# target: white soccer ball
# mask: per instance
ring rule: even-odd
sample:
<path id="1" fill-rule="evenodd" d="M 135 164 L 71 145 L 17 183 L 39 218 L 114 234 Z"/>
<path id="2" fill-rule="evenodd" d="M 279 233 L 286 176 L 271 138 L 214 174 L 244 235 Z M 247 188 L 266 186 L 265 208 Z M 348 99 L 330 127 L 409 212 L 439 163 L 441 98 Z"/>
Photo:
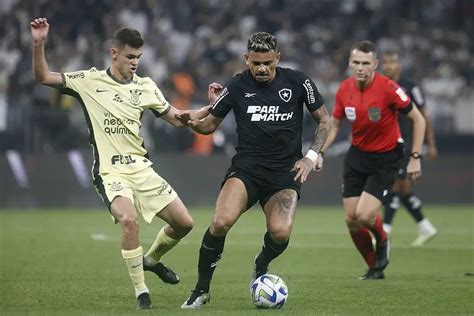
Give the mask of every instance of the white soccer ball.
<path id="1" fill-rule="evenodd" d="M 282 307 L 286 302 L 288 298 L 288 289 L 284 281 L 278 276 L 270 274 L 265 274 L 256 279 L 250 286 L 250 292 L 252 300 L 254 304 L 257 308 L 274 309 L 278 309 Z"/>

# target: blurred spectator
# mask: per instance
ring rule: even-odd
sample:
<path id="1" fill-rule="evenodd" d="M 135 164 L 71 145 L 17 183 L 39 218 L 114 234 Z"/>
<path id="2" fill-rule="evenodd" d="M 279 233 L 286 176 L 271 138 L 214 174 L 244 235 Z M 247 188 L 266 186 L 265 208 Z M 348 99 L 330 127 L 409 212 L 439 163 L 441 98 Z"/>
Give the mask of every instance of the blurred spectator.
<path id="1" fill-rule="evenodd" d="M 141 72 L 155 80 L 166 95 L 174 95 L 173 101 L 177 107 L 206 102 L 207 84 L 222 81 L 245 67 L 242 51 L 250 34 L 256 31 L 276 32 L 285 63 L 280 65 L 298 68 L 311 75 L 321 88 L 327 104 L 331 108 L 337 83 L 344 77 L 347 66 L 347 52 L 353 40 L 368 39 L 376 42 L 380 51 L 395 47 L 403 53 L 406 63 L 405 72 L 425 88 L 436 133 L 474 133 L 470 108 L 466 104 L 473 104 L 473 42 L 471 38 L 473 31 L 474 2 L 469 0 L 438 1 L 382 0 L 225 0 L 162 0 L 158 1 L 136 0 L 85 0 L 81 1 L 67 0 L 9 0 L 0 2 L 0 59 L 2 76 L 8 78 L 6 97 L 9 113 L 8 117 L 21 122 L 31 121 L 29 109 L 40 109 L 69 117 L 72 125 L 77 125 L 75 111 L 64 111 L 61 106 L 51 108 L 50 96 L 44 96 L 32 82 L 29 36 L 29 22 L 32 17 L 45 15 L 54 27 L 63 31 L 51 36 L 47 48 L 55 57 L 57 66 L 63 66 L 64 70 L 79 69 L 92 65 L 102 69 L 108 57 L 107 42 L 113 30 L 121 26 L 129 26 L 139 29 L 149 44 L 143 50 Z M 156 150 L 188 150 L 209 153 L 212 136 L 203 145 L 177 130 L 169 131 L 172 143 L 160 133 L 154 134 L 162 128 L 145 113 L 144 124 Z M 218 144 L 233 139 L 228 133 L 234 127 L 231 121 L 223 125 Z M 37 150 L 46 148 L 41 144 L 30 144 L 21 146 Z M 61 150 L 65 145 L 52 141 L 52 149 Z M 28 134 L 28 126 L 21 126 L 24 130 L 16 130 L 17 135 Z M 77 137 L 84 138 L 87 131 L 77 130 Z M 35 137 L 33 142 L 42 142 L 44 137 Z M 49 125 L 53 132 L 61 127 Z M 18 136 L 24 142 L 31 138 Z M 81 140 L 78 145 L 87 146 Z"/>

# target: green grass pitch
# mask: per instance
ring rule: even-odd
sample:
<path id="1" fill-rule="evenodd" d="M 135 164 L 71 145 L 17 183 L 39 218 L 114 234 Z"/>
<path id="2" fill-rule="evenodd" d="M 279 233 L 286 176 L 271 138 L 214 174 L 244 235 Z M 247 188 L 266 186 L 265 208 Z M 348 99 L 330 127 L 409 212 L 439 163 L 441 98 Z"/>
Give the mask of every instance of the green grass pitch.
<path id="1" fill-rule="evenodd" d="M 146 272 L 146 282 L 151 292 L 154 309 L 144 314 L 176 315 L 259 315 L 271 313 L 282 315 L 474 315 L 474 276 L 469 276 L 474 273 L 474 214 L 471 206 L 426 206 L 425 211 L 439 230 L 439 235 L 423 248 L 411 248 L 410 243 L 416 236 L 416 226 L 403 209 L 399 211 L 394 223 L 391 262 L 386 271 L 386 280 L 362 281 L 356 279 L 366 270 L 363 260 L 355 249 L 344 225 L 341 207 L 302 207 L 298 209 L 293 233 L 288 250 L 271 264 L 269 272 L 282 276 L 289 288 L 289 300 L 281 311 L 259 311 L 252 306 L 248 291 L 253 259 L 261 246 L 265 226 L 262 212 L 255 208 L 243 215 L 227 236 L 224 254 L 217 268 L 211 288 L 211 302 L 200 311 L 181 310 L 180 306 L 188 296 L 196 281 L 198 251 L 202 236 L 213 214 L 213 209 L 190 209 L 195 221 L 195 229 L 163 260 L 181 275 L 181 283 L 177 285 L 166 285 L 153 275 Z M 113 224 L 105 210 L 0 210 L 0 315 L 117 315 L 136 314 L 133 290 L 120 254 L 120 228 Z M 148 249 L 162 223 L 156 219 L 151 225 L 141 224 L 141 238 L 144 248 Z"/>

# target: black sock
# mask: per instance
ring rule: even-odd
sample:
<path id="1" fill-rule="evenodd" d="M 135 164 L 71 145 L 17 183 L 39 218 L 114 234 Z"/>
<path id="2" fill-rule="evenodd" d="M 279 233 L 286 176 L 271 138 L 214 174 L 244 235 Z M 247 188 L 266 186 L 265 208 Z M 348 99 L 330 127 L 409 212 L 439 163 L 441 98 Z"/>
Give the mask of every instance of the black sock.
<path id="1" fill-rule="evenodd" d="M 409 194 L 405 196 L 401 196 L 400 198 L 402 202 L 407 209 L 408 211 L 415 220 L 417 223 L 423 220 L 424 219 L 424 215 L 422 213 L 422 201 L 416 196 L 412 193 Z"/>
<path id="2" fill-rule="evenodd" d="M 269 232 L 267 231 L 264 236 L 264 245 L 261 252 L 257 258 L 257 265 L 261 265 L 266 266 L 274 259 L 280 255 L 288 247 L 289 241 L 288 239 L 286 242 L 280 244 L 273 241 L 271 237 Z"/>
<path id="3" fill-rule="evenodd" d="M 399 206 L 400 201 L 399 196 L 395 193 L 391 191 L 392 192 L 389 192 L 385 200 L 384 209 L 385 209 L 384 214 L 384 223 L 387 224 L 391 225 L 394 216 Z"/>
<path id="4" fill-rule="evenodd" d="M 225 240 L 225 236 L 213 236 L 210 232 L 208 228 L 203 237 L 202 243 L 200 249 L 198 268 L 198 281 L 196 285 L 196 289 L 206 291 L 204 292 L 209 292 L 210 283 L 217 263 L 221 257 L 224 247 Z"/>

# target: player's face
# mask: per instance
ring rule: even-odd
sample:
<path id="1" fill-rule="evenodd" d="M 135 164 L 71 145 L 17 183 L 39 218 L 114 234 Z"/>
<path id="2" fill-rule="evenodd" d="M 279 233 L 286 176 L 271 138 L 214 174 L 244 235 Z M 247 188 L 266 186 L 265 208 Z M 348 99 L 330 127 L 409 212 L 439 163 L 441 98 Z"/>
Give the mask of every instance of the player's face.
<path id="1" fill-rule="evenodd" d="M 382 70 L 383 74 L 387 76 L 391 79 L 397 81 L 399 81 L 398 80 L 400 76 L 401 66 L 399 58 L 400 57 L 396 54 L 387 54 L 382 56 Z"/>
<path id="2" fill-rule="evenodd" d="M 276 67 L 280 58 L 280 54 L 272 50 L 264 53 L 260 52 L 250 51 L 245 54 L 246 63 L 252 75 L 257 81 L 265 83 L 272 81 L 275 77 L 276 73 Z"/>
<path id="3" fill-rule="evenodd" d="M 136 73 L 139 64 L 139 60 L 142 54 L 141 49 L 134 48 L 128 45 L 124 45 L 123 47 L 117 48 L 111 48 L 111 53 L 113 61 L 112 62 L 115 67 L 118 71 L 122 77 L 117 79 L 124 80 L 128 80 L 132 78 L 134 73 Z"/>
<path id="4" fill-rule="evenodd" d="M 374 73 L 376 68 L 378 64 L 378 60 L 377 60 L 372 52 L 367 53 L 354 49 L 351 53 L 349 61 L 349 65 L 352 73 L 352 75 L 360 86 L 365 86 L 373 80 Z"/>

